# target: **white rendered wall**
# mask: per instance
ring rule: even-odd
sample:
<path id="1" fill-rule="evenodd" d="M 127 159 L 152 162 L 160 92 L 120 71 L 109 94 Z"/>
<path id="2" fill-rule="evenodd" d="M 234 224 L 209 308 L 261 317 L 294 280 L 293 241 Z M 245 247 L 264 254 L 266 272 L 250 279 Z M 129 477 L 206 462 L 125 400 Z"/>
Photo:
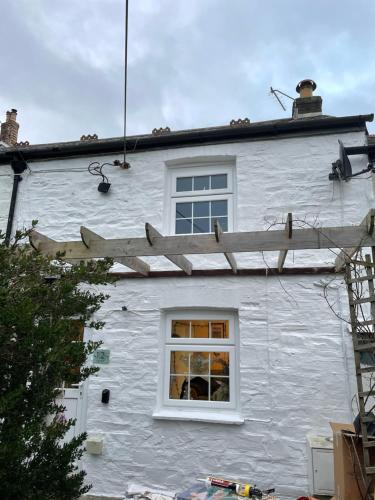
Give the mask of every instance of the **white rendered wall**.
<path id="1" fill-rule="evenodd" d="M 261 487 L 276 486 L 278 492 L 292 499 L 307 492 L 306 433 L 330 435 L 329 421 L 352 422 L 351 404 L 354 361 L 351 356 L 351 339 L 345 328 L 332 313 L 323 297 L 322 276 L 282 277 L 283 290 L 278 279 L 273 277 L 156 279 L 124 280 L 117 283 L 115 290 L 109 290 L 112 299 L 104 305 L 100 315 L 108 323 L 100 336 L 111 353 L 110 365 L 102 365 L 100 373 L 90 379 L 88 415 L 88 433 L 103 435 L 105 442 L 103 456 L 85 456 L 84 467 L 88 472 L 88 481 L 94 482 L 94 493 L 122 494 L 130 481 L 150 486 L 181 490 L 208 473 L 254 481 Z M 161 308 L 182 306 L 233 307 L 238 309 L 240 333 L 241 409 L 245 422 L 242 426 L 196 422 L 154 420 L 151 416 L 156 404 Z M 100 402 L 102 389 L 110 389 L 111 397 L 108 406 Z M 334 288 L 329 295 L 340 312 L 339 295 Z M 125 304 L 129 311 L 121 311 Z"/>
<path id="2" fill-rule="evenodd" d="M 344 326 L 331 312 L 322 296 L 321 276 L 290 276 L 282 279 L 284 289 L 277 278 L 210 278 L 152 279 L 120 281 L 111 291 L 111 299 L 104 305 L 101 315 L 107 323 L 103 336 L 105 346 L 111 350 L 111 362 L 90 380 L 87 432 L 104 434 L 105 444 L 103 456 L 87 456 L 84 463 L 96 493 L 122 494 L 128 482 L 136 481 L 151 486 L 180 489 L 208 472 L 252 480 L 265 487 L 271 485 L 292 498 L 307 491 L 305 437 L 308 432 L 330 433 L 328 421 L 351 421 L 350 399 L 354 392 L 350 340 Z M 273 218 L 279 219 L 290 210 L 297 217 L 325 225 L 357 224 L 374 204 L 372 180 L 363 178 L 340 184 L 328 180 L 331 164 L 338 156 L 338 137 L 348 146 L 365 144 L 365 135 L 358 133 L 193 147 L 129 154 L 131 169 L 127 172 L 111 166 L 105 171 L 113 184 L 106 196 L 97 192 L 98 179 L 87 174 L 87 165 L 94 160 L 113 161 L 114 156 L 28 163 L 32 172 L 25 172 L 19 191 L 15 227 L 29 226 L 32 219 L 39 219 L 39 231 L 56 240 L 79 239 L 79 226 L 84 225 L 106 237 L 144 236 L 144 222 L 149 222 L 162 232 L 165 227 L 166 208 L 164 194 L 168 161 L 215 156 L 231 156 L 236 158 L 237 195 L 237 231 L 265 229 Z M 151 418 L 156 399 L 161 308 L 183 306 L 229 307 L 238 308 L 241 340 L 241 405 L 245 423 L 240 426 L 200 423 L 157 421 Z M 335 257 L 329 252 L 290 252 L 286 266 L 331 264 Z M 224 258 L 193 257 L 195 267 L 227 266 Z M 242 267 L 266 266 L 261 255 L 236 256 Z M 0 181 L 0 200 L 9 197 L 10 180 Z M 111 389 L 111 401 L 106 407 L 100 403 L 103 388 Z M 366 157 L 352 157 L 354 170 L 366 167 Z M 158 268 L 174 268 L 161 258 L 148 260 Z M 267 264 L 274 265 L 277 257 L 266 255 Z M 339 302 L 345 310 L 346 304 L 344 294 Z M 338 293 L 334 288 L 331 293 L 337 301 Z M 4 221 L 8 211 L 0 213 Z M 120 310 L 125 304 L 129 312 Z"/>
<path id="3" fill-rule="evenodd" d="M 108 195 L 97 192 L 98 178 L 88 174 L 87 167 L 91 161 L 113 161 L 116 156 L 36 162 L 29 162 L 30 170 L 23 174 L 24 181 L 20 184 L 16 218 L 17 226 L 28 226 L 32 219 L 38 219 L 40 231 L 57 240 L 79 239 L 79 227 L 85 225 L 105 237 L 133 237 L 144 236 L 144 223 L 149 222 L 164 234 L 169 207 L 164 198 L 167 172 L 166 162 L 179 159 L 189 161 L 199 158 L 222 157 L 234 157 L 236 164 L 237 196 L 236 222 L 238 231 L 259 230 L 267 228 L 273 220 L 279 220 L 291 210 L 295 218 L 305 219 L 311 224 L 339 225 L 359 223 L 374 204 L 374 193 L 371 180 L 367 175 L 347 183 L 332 182 L 327 179 L 333 162 L 338 158 L 338 137 L 347 145 L 362 145 L 366 142 L 364 132 L 328 135 L 181 148 L 129 154 L 130 170 L 125 171 L 117 167 L 105 167 L 104 171 L 110 179 L 112 185 Z M 288 254 L 286 265 L 292 265 L 332 263 L 333 255 L 329 252 L 315 252 Z M 228 267 L 224 257 L 210 258 L 192 257 L 195 267 Z M 237 255 L 240 267 L 264 266 L 262 255 Z M 352 156 L 353 170 L 359 170 L 367 165 L 366 156 Z M 164 259 L 149 259 L 160 268 L 174 268 Z M 266 255 L 267 264 L 274 266 L 277 261 L 277 255 Z"/>
<path id="4" fill-rule="evenodd" d="M 10 166 L 4 165 L 6 166 L 0 166 L 0 230 L 5 234 L 7 224 L 11 195 L 13 184 L 13 172 Z"/>

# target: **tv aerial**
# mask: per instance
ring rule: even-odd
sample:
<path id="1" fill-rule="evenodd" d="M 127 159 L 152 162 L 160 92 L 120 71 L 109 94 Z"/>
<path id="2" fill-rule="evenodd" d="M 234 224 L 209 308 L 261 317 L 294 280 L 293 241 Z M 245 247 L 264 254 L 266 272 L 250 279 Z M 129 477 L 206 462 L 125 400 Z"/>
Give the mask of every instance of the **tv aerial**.
<path id="1" fill-rule="evenodd" d="M 281 91 L 282 90 L 274 89 L 271 85 L 270 90 L 270 94 L 268 95 L 274 95 L 280 105 L 285 112 L 286 110 L 286 108 L 281 98 L 278 94 L 279 94 L 286 97 L 290 99 L 294 102 L 295 99 L 287 94 Z"/>

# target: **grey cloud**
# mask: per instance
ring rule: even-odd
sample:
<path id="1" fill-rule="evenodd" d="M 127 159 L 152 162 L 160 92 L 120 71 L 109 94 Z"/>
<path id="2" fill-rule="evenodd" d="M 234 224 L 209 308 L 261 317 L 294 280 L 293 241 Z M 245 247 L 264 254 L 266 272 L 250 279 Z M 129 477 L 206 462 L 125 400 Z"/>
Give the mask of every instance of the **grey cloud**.
<path id="1" fill-rule="evenodd" d="M 155 127 L 167 125 L 174 129 L 224 124 L 235 118 L 247 116 L 254 121 L 290 116 L 291 101 L 284 99 L 289 111 L 284 113 L 273 97 L 268 96 L 270 84 L 295 97 L 295 83 L 306 77 L 314 78 L 318 84 L 318 93 L 323 96 L 325 113 L 334 115 L 361 114 L 373 112 L 374 79 L 375 74 L 373 24 L 375 6 L 371 0 L 318 0 L 314 1 L 276 0 L 130 0 L 128 96 L 128 133 L 148 133 Z M 75 139 L 84 133 L 96 132 L 101 137 L 122 135 L 123 105 L 123 35 L 124 0 L 53 1 L 49 0 L 2 0 L 2 38 L 13 41 L 2 55 L 3 76 L 0 82 L 0 113 L 11 107 L 18 107 L 22 136 L 33 143 Z"/>

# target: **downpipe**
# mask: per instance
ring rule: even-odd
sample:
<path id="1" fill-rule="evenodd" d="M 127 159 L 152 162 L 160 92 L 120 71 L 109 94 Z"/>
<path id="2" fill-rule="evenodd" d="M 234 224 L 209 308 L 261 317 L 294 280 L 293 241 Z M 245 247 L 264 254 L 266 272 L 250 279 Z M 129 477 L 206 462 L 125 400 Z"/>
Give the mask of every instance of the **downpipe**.
<path id="1" fill-rule="evenodd" d="M 21 174 L 25 171 L 27 167 L 27 163 L 23 160 L 11 160 L 11 166 L 14 172 L 12 193 L 10 203 L 8 219 L 5 238 L 5 242 L 6 246 L 9 246 L 11 237 L 14 218 L 19 183 L 23 180 Z"/>

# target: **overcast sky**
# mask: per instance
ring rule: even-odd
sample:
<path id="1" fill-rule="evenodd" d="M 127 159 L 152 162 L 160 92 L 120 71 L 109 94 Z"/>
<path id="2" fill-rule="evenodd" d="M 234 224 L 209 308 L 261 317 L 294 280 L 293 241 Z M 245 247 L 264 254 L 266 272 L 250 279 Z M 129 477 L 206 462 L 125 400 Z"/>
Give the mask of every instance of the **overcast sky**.
<path id="1" fill-rule="evenodd" d="M 227 124 L 232 119 L 249 117 L 252 122 L 287 117 L 291 115 L 291 100 L 283 98 L 288 112 L 283 111 L 268 89 L 272 86 L 296 97 L 295 86 L 303 78 L 313 78 L 319 86 L 314 94 L 323 96 L 323 113 L 338 116 L 364 114 L 375 112 L 375 0 L 129 0 L 128 134 L 149 133 L 155 127 L 168 126 L 173 130 Z M 29 140 L 31 144 L 79 139 L 82 134 L 97 133 L 100 138 L 118 136 L 123 134 L 124 40 L 124 0 L 1 0 L 1 39 L 0 120 L 4 120 L 6 109 L 17 108 L 20 127 L 19 140 Z M 369 125 L 369 130 L 375 134 L 375 126 Z"/>

